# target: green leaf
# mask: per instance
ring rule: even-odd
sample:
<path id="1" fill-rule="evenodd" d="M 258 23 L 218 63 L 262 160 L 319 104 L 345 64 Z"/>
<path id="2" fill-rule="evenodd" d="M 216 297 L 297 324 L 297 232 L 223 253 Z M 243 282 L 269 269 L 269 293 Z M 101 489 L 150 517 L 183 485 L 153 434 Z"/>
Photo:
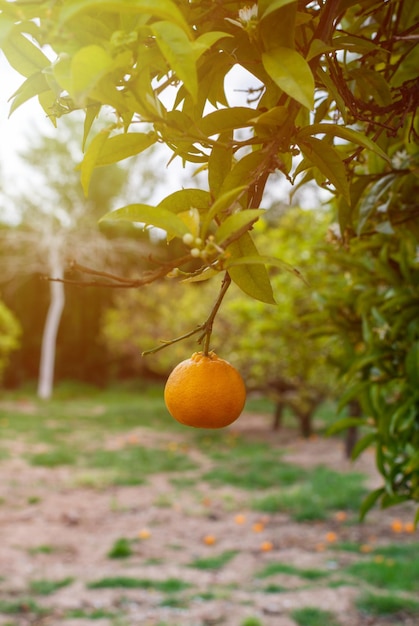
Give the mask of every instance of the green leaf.
<path id="1" fill-rule="evenodd" d="M 314 107 L 314 79 L 310 67 L 304 58 L 297 52 L 293 49 L 281 46 L 262 54 L 262 62 L 265 69 L 268 74 L 273 80 L 285 93 L 310 110 Z"/>
<path id="2" fill-rule="evenodd" d="M 410 385 L 415 389 L 419 389 L 419 341 L 415 341 L 411 346 L 405 358 L 405 363 L 406 375 Z"/>
<path id="3" fill-rule="evenodd" d="M 15 20 L 8 16 L 4 13 L 0 13 L 0 47 L 8 37 L 13 30 L 15 26 Z"/>
<path id="4" fill-rule="evenodd" d="M 215 233 L 215 239 L 218 244 L 221 245 L 236 233 L 244 229 L 248 228 L 264 214 L 267 212 L 263 209 L 248 209 L 228 216 L 222 223 Z"/>
<path id="5" fill-rule="evenodd" d="M 174 213 L 182 212 L 191 208 L 195 208 L 202 212 L 206 212 L 210 206 L 211 198 L 209 193 L 204 190 L 192 188 L 186 188 L 174 192 L 163 199 L 158 205 L 159 208 L 163 208 Z"/>
<path id="6" fill-rule="evenodd" d="M 364 520 L 365 517 L 368 512 L 376 503 L 382 495 L 384 495 L 385 491 L 384 487 L 379 487 L 381 488 L 376 489 L 368 494 L 361 504 L 360 509 L 360 521 Z"/>
<path id="7" fill-rule="evenodd" d="M 96 166 L 105 166 L 125 159 L 142 152 L 155 143 L 158 135 L 154 132 L 145 133 L 133 132 L 131 133 L 119 134 L 108 138 L 97 157 L 96 162 Z"/>
<path id="8" fill-rule="evenodd" d="M 234 188 L 222 194 L 213 204 L 203 220 L 201 238 L 206 239 L 208 229 L 209 229 L 211 222 L 219 213 L 229 210 L 237 201 L 243 191 L 247 189 L 246 185 L 240 187 Z"/>
<path id="9" fill-rule="evenodd" d="M 386 161 L 390 162 L 388 155 L 373 141 L 363 134 L 355 130 L 334 124 L 322 123 L 318 123 L 300 129 L 297 134 L 297 138 L 311 137 L 318 134 L 324 134 L 328 136 L 339 137 L 357 145 L 368 149 L 374 152 L 380 156 Z"/>
<path id="10" fill-rule="evenodd" d="M 107 73 L 113 68 L 114 64 L 112 57 L 100 46 L 93 44 L 82 48 L 76 52 L 71 62 L 71 94 L 77 103 L 83 105 L 86 99 L 92 90 Z"/>
<path id="11" fill-rule="evenodd" d="M 147 226 L 153 226 L 165 230 L 169 237 L 181 237 L 188 232 L 188 228 L 182 219 L 180 219 L 177 215 L 166 209 L 143 204 L 132 204 L 110 212 L 103 216 L 99 221 L 125 221 L 144 224 Z"/>
<path id="12" fill-rule="evenodd" d="M 50 61 L 39 48 L 21 33 L 17 31 L 13 31 L 5 41 L 3 41 L 2 50 L 11 66 L 18 72 L 24 76 L 28 77 L 50 65 Z"/>
<path id="13" fill-rule="evenodd" d="M 287 271 L 295 276 L 305 284 L 308 285 L 308 284 L 301 272 L 296 268 L 279 258 L 270 256 L 263 255 L 257 254 L 257 255 L 241 257 L 227 263 L 227 267 L 233 267 L 243 265 L 260 265 L 276 267 L 276 268 Z"/>
<path id="14" fill-rule="evenodd" d="M 333 184 L 337 191 L 342 194 L 347 203 L 350 204 L 350 196 L 348 180 L 345 167 L 337 151 L 324 140 L 320 140 L 313 137 L 303 139 L 297 138 L 297 142 L 306 158 L 310 160 L 313 165 Z"/>
<path id="15" fill-rule="evenodd" d="M 228 37 L 232 37 L 231 34 L 219 31 L 209 31 L 199 36 L 192 44 L 195 55 L 195 61 L 221 39 Z"/>
<path id="16" fill-rule="evenodd" d="M 81 182 L 85 196 L 87 197 L 92 174 L 101 151 L 108 138 L 110 130 L 102 131 L 95 136 L 91 142 L 85 155 L 80 165 L 81 177 Z"/>
<path id="17" fill-rule="evenodd" d="M 377 435 L 375 432 L 371 432 L 362 437 L 355 445 L 352 451 L 352 459 L 356 459 L 361 453 L 377 441 Z"/>
<path id="18" fill-rule="evenodd" d="M 82 149 L 84 153 L 86 144 L 91 128 L 101 109 L 101 105 L 97 104 L 98 105 L 92 105 L 86 108 L 84 123 L 84 128 L 82 144 Z"/>
<path id="19" fill-rule="evenodd" d="M 326 434 L 327 436 L 331 436 L 336 434 L 342 431 L 353 427 L 357 427 L 361 426 L 364 422 L 361 418 L 355 417 L 346 417 L 339 420 L 333 424 L 327 429 Z"/>
<path id="20" fill-rule="evenodd" d="M 222 185 L 226 176 L 231 171 L 233 157 L 232 144 L 232 133 L 227 132 L 220 135 L 211 152 L 208 162 L 208 181 L 210 190 L 214 197 L 217 197 L 220 193 Z"/>
<path id="21" fill-rule="evenodd" d="M 200 130 L 208 137 L 229 130 L 234 130 L 238 128 L 242 128 L 253 125 L 253 119 L 255 116 L 255 110 L 247 107 L 232 107 L 218 110 L 210 113 L 203 118 L 199 125 Z"/>
<path id="22" fill-rule="evenodd" d="M 45 76 L 42 72 L 36 72 L 27 78 L 12 96 L 13 101 L 10 109 L 9 116 L 20 106 L 31 98 L 49 90 L 49 86 Z"/>
<path id="23" fill-rule="evenodd" d="M 249 233 L 246 232 L 237 240 L 231 243 L 226 250 L 231 254 L 228 266 L 228 271 L 232 279 L 241 290 L 248 295 L 256 299 L 269 304 L 275 304 L 272 288 L 266 268 L 263 263 L 259 264 L 253 263 L 254 259 L 258 257 L 258 251 Z M 246 263 L 246 257 L 253 260 Z M 234 263 L 239 260 L 242 264 Z"/>
<path id="24" fill-rule="evenodd" d="M 239 160 L 233 167 L 231 171 L 227 173 L 220 190 L 221 195 L 233 189 L 243 186 L 248 189 L 257 179 L 262 171 L 264 170 L 266 155 L 262 150 L 257 150 L 246 155 Z"/>
<path id="25" fill-rule="evenodd" d="M 197 99 L 198 83 L 196 65 L 196 57 L 194 49 L 191 42 L 182 28 L 168 21 L 158 21 L 151 26 L 151 30 L 163 55 L 171 68 L 175 73 L 178 79 L 182 81 L 186 89 L 190 94 L 195 103 Z"/>
<path id="26" fill-rule="evenodd" d="M 259 0 L 258 4 L 260 19 L 266 18 L 268 16 L 273 12 L 291 3 L 296 2 L 296 0 Z"/>
<path id="27" fill-rule="evenodd" d="M 180 10 L 172 0 L 122 0 L 88 0 L 66 0 L 65 4 L 60 15 L 60 22 L 63 23 L 78 16 L 80 13 L 90 11 L 94 14 L 105 11 L 120 13 L 148 14 L 173 23 L 181 27 L 185 32 L 189 33 L 190 29 Z"/>
<path id="28" fill-rule="evenodd" d="M 250 120 L 252 123 L 270 126 L 282 126 L 287 120 L 289 116 L 289 109 L 285 106 L 276 106 Z"/>

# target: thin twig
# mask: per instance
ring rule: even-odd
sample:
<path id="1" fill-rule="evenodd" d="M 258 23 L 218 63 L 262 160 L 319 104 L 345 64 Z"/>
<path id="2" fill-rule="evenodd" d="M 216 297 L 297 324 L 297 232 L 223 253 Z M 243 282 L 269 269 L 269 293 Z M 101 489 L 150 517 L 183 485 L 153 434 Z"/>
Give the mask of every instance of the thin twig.
<path id="1" fill-rule="evenodd" d="M 203 352 L 206 357 L 209 352 L 209 348 L 214 321 L 220 307 L 223 299 L 231 283 L 231 278 L 227 271 L 222 281 L 221 288 L 216 301 L 207 319 L 203 324 L 199 325 L 194 329 L 182 335 L 171 340 L 164 341 L 158 346 L 149 350 L 142 352 L 142 356 L 146 356 L 157 352 L 173 344 L 188 338 L 200 332 L 202 332 L 196 343 L 201 344 L 204 340 Z"/>

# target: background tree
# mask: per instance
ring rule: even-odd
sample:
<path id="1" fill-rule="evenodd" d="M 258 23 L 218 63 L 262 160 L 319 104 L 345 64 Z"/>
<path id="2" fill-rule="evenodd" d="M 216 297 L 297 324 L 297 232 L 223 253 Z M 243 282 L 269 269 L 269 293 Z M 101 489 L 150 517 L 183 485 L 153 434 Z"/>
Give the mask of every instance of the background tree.
<path id="1" fill-rule="evenodd" d="M 1 236 L 3 247 L 3 281 L 19 281 L 24 276 L 35 275 L 53 278 L 49 283 L 49 303 L 42 335 L 39 366 L 38 395 L 42 398 L 50 398 L 53 387 L 57 338 L 65 303 L 64 276 L 69 280 L 68 269 L 70 260 L 82 265 L 100 257 L 102 266 L 109 270 L 117 266 L 119 251 L 123 248 L 126 263 L 130 250 L 145 251 L 145 244 L 135 240 L 113 238 L 112 242 L 98 231 L 96 222 L 103 209 L 110 206 L 126 179 L 126 173 L 119 167 L 108 168 L 92 181 L 92 193 L 87 201 L 84 197 L 78 175 L 73 164 L 77 159 L 78 144 L 74 139 L 77 125 L 68 123 L 61 125 L 59 132 L 52 137 L 42 136 L 30 142 L 30 147 L 21 155 L 22 165 L 27 174 L 26 181 L 31 180 L 29 192 L 18 187 L 11 191 L 10 181 L 3 192 L 6 202 L 20 215 L 21 225 L 3 229 Z M 42 307 L 43 303 L 39 293 L 35 307 Z"/>
<path id="2" fill-rule="evenodd" d="M 19 322 L 7 306 L 0 300 L 0 380 L 1 382 L 5 367 L 7 366 L 10 355 L 13 351 L 18 349 L 21 330 Z"/>
<path id="3" fill-rule="evenodd" d="M 379 188 L 389 176 L 398 181 L 408 198 L 408 177 L 401 176 L 394 158 L 405 145 L 413 146 L 418 134 L 417 118 L 419 53 L 417 31 L 419 6 L 410 0 L 333 1 L 261 0 L 250 7 L 241 2 L 222 3 L 138 0 L 116 4 L 105 0 L 64 0 L 60 5 L 42 1 L 38 5 L 1 1 L 1 46 L 11 65 L 27 79 L 13 97 L 12 110 L 36 94 L 50 119 L 79 109 L 85 112 L 84 141 L 91 131 L 93 136 L 81 164 L 81 181 L 87 193 L 93 169 L 138 154 L 157 142 L 165 143 L 180 160 L 193 163 L 208 174 L 207 188 L 182 189 L 164 198 L 156 207 L 136 202 L 107 215 L 105 219 L 144 222 L 166 230 L 168 238 L 183 242 L 184 250 L 154 273 L 155 278 L 178 271 L 184 277 L 211 277 L 222 273 L 248 295 L 268 303 L 275 302 L 267 268 L 279 262 L 258 252 L 249 229 L 262 214 L 260 210 L 267 181 L 276 170 L 295 185 L 304 185 L 313 180 L 335 194 L 343 245 L 348 245 L 352 236 L 362 234 L 365 218 L 373 222 L 382 205 L 368 202 L 369 195 L 380 198 Z M 414 208 L 391 203 L 391 227 L 401 223 L 413 233 L 418 214 Z M 234 105 L 226 89 L 237 66 L 246 72 L 242 103 Z M 98 114 L 109 107 L 114 115 L 113 122 L 98 132 L 93 122 Z M 204 351 L 208 348 L 213 319 L 210 315 L 205 330 Z M 398 465 L 390 453 L 390 465 Z M 48 44 L 48 56 L 41 49 Z"/>

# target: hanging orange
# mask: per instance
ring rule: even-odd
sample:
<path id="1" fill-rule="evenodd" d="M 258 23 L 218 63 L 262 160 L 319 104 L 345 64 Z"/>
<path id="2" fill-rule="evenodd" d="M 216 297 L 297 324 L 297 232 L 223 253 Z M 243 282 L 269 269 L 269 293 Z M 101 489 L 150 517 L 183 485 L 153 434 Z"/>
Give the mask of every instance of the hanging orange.
<path id="1" fill-rule="evenodd" d="M 166 383 L 164 394 L 165 402 L 168 410 L 174 419 L 185 425 L 200 428 L 215 429 L 224 427 L 235 421 L 241 413 L 245 404 L 246 394 L 245 384 L 239 372 L 228 362 L 220 358 L 213 352 L 204 355 L 201 351 L 193 354 L 190 358 L 178 364 L 171 373 Z"/>

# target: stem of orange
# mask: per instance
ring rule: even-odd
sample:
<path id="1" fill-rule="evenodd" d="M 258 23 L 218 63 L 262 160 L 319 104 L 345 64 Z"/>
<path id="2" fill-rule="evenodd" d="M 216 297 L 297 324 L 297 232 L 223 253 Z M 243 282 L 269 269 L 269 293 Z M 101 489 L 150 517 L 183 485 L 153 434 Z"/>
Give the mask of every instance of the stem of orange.
<path id="1" fill-rule="evenodd" d="M 205 356 L 208 356 L 213 326 L 214 320 L 219 309 L 221 305 L 223 299 L 231 283 L 231 278 L 228 272 L 226 272 L 223 279 L 218 297 L 208 318 L 203 326 L 205 328 L 205 332 L 203 336 L 205 337 L 203 352 Z"/>
<path id="2" fill-rule="evenodd" d="M 222 282 L 220 292 L 207 320 L 202 324 L 199 325 L 194 329 L 178 337 L 171 340 L 164 341 L 158 346 L 152 349 L 142 352 L 142 356 L 153 354 L 177 342 L 181 341 L 190 337 L 198 333 L 202 333 L 196 342 L 200 344 L 204 341 L 204 345 L 203 352 L 206 357 L 208 355 L 214 320 L 224 297 L 231 283 L 231 276 L 226 272 Z"/>

